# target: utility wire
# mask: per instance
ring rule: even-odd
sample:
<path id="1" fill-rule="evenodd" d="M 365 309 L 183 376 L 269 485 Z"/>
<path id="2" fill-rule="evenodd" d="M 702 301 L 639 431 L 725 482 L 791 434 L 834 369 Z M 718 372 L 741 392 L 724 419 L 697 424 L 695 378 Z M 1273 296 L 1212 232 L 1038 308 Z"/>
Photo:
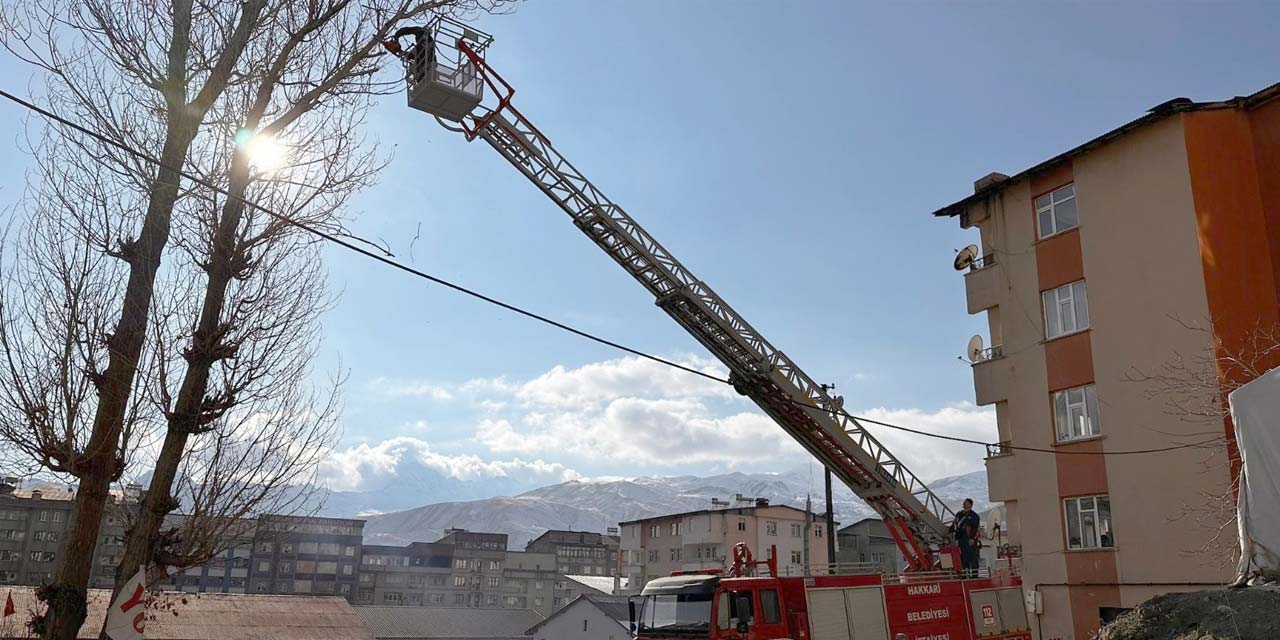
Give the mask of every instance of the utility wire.
<path id="1" fill-rule="evenodd" d="M 170 170 L 190 180 L 280 221 L 369 258 L 421 278 L 598 343 L 656 362 L 719 382 L 729 384 L 727 380 L 685 365 L 647 353 L 589 333 L 539 314 L 502 301 L 422 271 L 367 249 L 337 236 L 273 211 L 252 201 L 234 195 L 218 186 L 179 168 L 172 167 L 145 153 L 116 140 L 87 128 L 0 89 L 0 96 L 18 104 L 48 119 L 72 128 L 103 143 L 107 144 L 156 166 Z"/>
<path id="2" fill-rule="evenodd" d="M 0 96 L 51 121 L 61 124 L 155 166 L 169 170 L 195 183 L 228 197 L 284 223 L 368 258 L 420 278 L 597 343 L 722 384 L 733 385 L 728 379 L 603 338 L 529 310 L 511 304 L 415 268 L 277 212 L 228 191 L 180 168 L 171 166 L 152 156 L 117 140 L 69 120 L 0 88 Z M 996 444 L 978 440 L 934 433 L 853 415 L 841 409 L 835 411 L 789 398 L 787 400 L 800 406 L 843 416 L 858 422 L 863 422 L 935 439 L 1012 450 L 1070 455 L 1132 455 L 1162 452 L 1201 446 L 1219 441 L 1220 437 L 1200 442 L 1152 449 L 1103 452 L 1060 451 L 1051 449 Z"/>

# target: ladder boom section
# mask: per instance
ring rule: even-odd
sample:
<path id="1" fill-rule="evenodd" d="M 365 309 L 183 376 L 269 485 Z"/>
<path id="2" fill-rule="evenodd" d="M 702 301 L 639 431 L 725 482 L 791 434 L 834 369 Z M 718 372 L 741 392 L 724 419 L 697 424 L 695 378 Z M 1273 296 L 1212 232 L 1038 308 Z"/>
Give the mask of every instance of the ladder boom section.
<path id="1" fill-rule="evenodd" d="M 620 207 L 611 201 L 551 145 L 550 141 L 510 104 L 471 118 L 477 126 L 476 135 L 490 144 L 569 215 L 575 225 L 656 297 L 656 303 L 729 368 L 736 389 L 756 402 L 768 415 L 889 522 L 906 531 L 914 539 L 898 541 L 913 569 L 928 569 L 934 565 L 929 546 L 946 544 L 950 509 L 861 424 L 843 412 L 826 390 L 771 344 L 707 285 L 698 279 Z"/>

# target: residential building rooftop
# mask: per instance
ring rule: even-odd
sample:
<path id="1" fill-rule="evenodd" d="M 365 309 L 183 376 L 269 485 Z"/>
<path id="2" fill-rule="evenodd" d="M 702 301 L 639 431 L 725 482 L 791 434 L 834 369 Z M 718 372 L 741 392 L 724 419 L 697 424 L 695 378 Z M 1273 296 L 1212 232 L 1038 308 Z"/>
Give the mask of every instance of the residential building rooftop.
<path id="1" fill-rule="evenodd" d="M 353 608 L 376 640 L 428 640 L 479 639 L 490 640 L 523 639 L 526 631 L 541 621 L 543 617 L 531 610 L 509 609 L 439 608 L 392 606 L 358 606 Z"/>

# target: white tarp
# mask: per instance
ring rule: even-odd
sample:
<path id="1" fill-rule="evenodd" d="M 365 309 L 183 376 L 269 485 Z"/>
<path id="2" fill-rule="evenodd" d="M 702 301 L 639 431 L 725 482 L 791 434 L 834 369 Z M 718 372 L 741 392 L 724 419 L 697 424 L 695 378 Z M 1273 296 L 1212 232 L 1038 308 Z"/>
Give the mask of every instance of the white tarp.
<path id="1" fill-rule="evenodd" d="M 1276 368 L 1229 394 L 1229 403 L 1243 468 L 1238 497 L 1239 535 L 1242 554 L 1238 571 L 1237 584 L 1242 584 L 1261 571 L 1280 571 L 1280 368 Z"/>

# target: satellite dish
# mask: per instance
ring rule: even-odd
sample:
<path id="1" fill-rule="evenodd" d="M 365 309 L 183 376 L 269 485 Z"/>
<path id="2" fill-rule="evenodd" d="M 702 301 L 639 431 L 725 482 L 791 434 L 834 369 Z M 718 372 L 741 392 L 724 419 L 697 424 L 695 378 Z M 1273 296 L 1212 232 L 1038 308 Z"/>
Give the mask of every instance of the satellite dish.
<path id="1" fill-rule="evenodd" d="M 979 248 L 975 244 L 970 244 L 958 252 L 953 262 L 954 270 L 961 271 L 972 266 L 974 262 L 977 258 L 979 253 Z"/>
<path id="2" fill-rule="evenodd" d="M 984 342 L 981 335 L 974 335 L 969 341 L 967 347 L 968 358 L 970 362 L 975 363 L 985 360 L 984 350 Z"/>

